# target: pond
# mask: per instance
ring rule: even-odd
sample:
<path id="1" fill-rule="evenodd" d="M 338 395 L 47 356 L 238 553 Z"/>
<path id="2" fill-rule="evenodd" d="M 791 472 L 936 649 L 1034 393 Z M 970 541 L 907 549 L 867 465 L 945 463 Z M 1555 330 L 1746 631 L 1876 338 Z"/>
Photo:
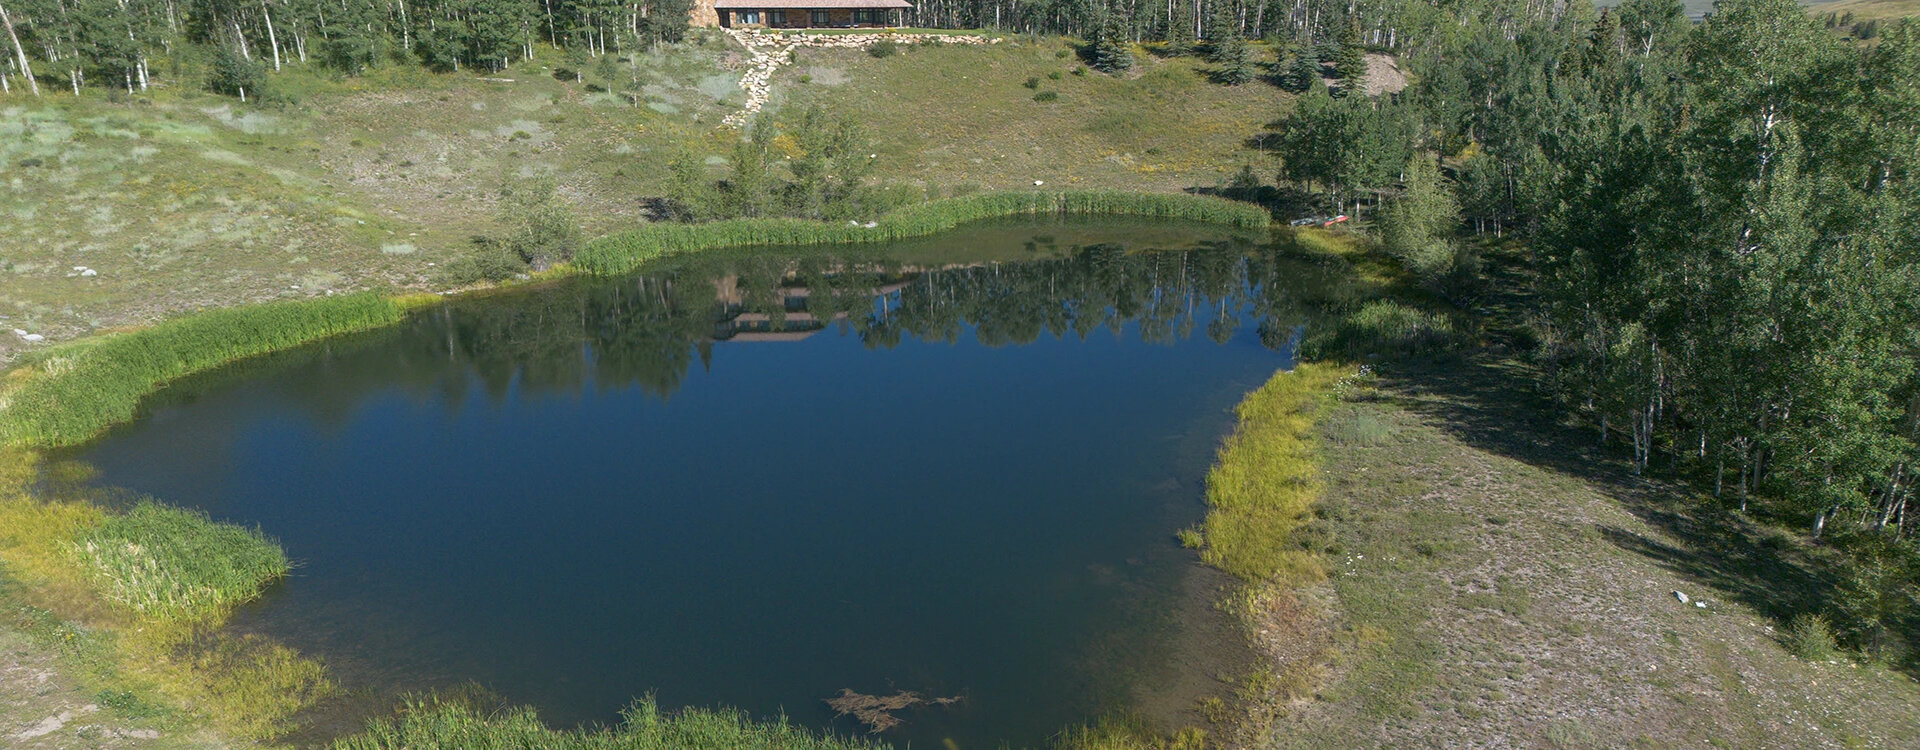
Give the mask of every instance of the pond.
<path id="1" fill-rule="evenodd" d="M 735 251 L 664 262 L 621 280 L 576 279 L 450 299 L 396 327 L 251 361 L 176 385 L 150 401 L 141 418 L 72 453 L 100 469 L 99 481 L 266 530 L 297 563 L 293 576 L 235 616 L 236 628 L 265 634 L 326 660 L 343 686 L 379 694 L 476 684 L 557 724 L 611 723 L 634 698 L 653 692 L 663 706 L 724 705 L 850 734 L 866 729 L 825 702 L 845 692 L 961 699 L 906 708 L 882 738 L 919 747 L 1038 746 L 1064 727 L 1118 708 L 1174 714 L 1210 687 L 1216 639 L 1230 632 L 1208 605 L 1218 584 L 1174 535 L 1203 517 L 1204 474 L 1241 396 L 1290 363 L 1327 294 L 1328 265 L 1218 229 L 1144 222 L 1060 220 L 979 226 L 935 239 L 867 249 Z"/>

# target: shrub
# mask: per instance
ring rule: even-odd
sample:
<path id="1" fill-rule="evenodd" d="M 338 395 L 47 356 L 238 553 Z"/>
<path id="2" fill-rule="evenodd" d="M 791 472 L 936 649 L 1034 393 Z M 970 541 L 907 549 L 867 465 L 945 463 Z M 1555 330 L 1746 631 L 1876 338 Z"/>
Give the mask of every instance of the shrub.
<path id="1" fill-rule="evenodd" d="M 1037 89 L 1040 84 L 1040 79 L 1034 76 L 1030 76 L 1024 81 L 1023 86 L 1029 89 Z"/>
<path id="2" fill-rule="evenodd" d="M 1042 91 L 1037 93 L 1032 97 L 1035 102 L 1051 102 L 1059 100 L 1058 94 L 1054 91 Z"/>
<path id="3" fill-rule="evenodd" d="M 884 58 L 892 56 L 899 52 L 899 44 L 891 40 L 881 40 L 869 46 L 868 53 L 875 58 Z"/>
<path id="4" fill-rule="evenodd" d="M 517 253 L 501 244 L 490 240 L 482 240 L 474 251 L 451 260 L 442 267 L 441 282 L 456 286 L 464 286 L 483 282 L 497 282 L 509 279 L 528 270 L 527 264 Z"/>
<path id="5" fill-rule="evenodd" d="M 1063 76 L 1059 71 L 1050 71 L 1047 75 L 1048 79 L 1053 80 L 1061 80 Z"/>
<path id="6" fill-rule="evenodd" d="M 580 230 L 569 208 L 557 195 L 555 183 L 550 179 L 542 178 L 521 182 L 511 182 L 502 188 L 503 205 L 501 219 L 511 230 L 504 245 L 534 268 L 543 270 L 552 264 L 570 259 L 580 242 Z M 524 133 L 516 132 L 516 137 Z"/>
<path id="7" fill-rule="evenodd" d="M 1782 634 L 1782 644 L 1793 656 L 1810 661 L 1825 661 L 1833 659 L 1839 651 L 1832 627 L 1826 618 L 1818 614 L 1804 613 L 1795 616 L 1788 624 Z"/>
<path id="8" fill-rule="evenodd" d="M 251 96 L 257 98 L 266 78 L 264 71 L 260 65 L 246 59 L 222 45 L 216 45 L 210 71 L 207 81 L 207 88 L 216 93 L 237 97 L 246 102 Z"/>
<path id="9" fill-rule="evenodd" d="M 1375 354 L 1415 354 L 1450 349 L 1462 335 L 1449 316 L 1423 310 L 1390 300 L 1375 300 L 1365 304 L 1360 310 L 1342 319 L 1329 330 L 1322 331 L 1309 338 L 1303 352 L 1310 358 Z"/>

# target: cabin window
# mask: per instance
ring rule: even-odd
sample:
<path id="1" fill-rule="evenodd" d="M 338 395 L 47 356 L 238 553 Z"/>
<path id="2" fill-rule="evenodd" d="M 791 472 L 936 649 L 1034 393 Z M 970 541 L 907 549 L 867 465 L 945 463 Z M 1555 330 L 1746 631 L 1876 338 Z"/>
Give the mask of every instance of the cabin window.
<path id="1" fill-rule="evenodd" d="M 736 13 L 736 18 L 737 22 L 743 24 L 756 25 L 761 23 L 761 14 L 757 11 L 741 11 Z"/>
<path id="2" fill-rule="evenodd" d="M 776 10 L 768 12 L 769 21 L 769 25 L 778 26 L 784 26 L 787 22 L 787 15 L 785 11 Z"/>
<path id="3" fill-rule="evenodd" d="M 883 24 L 885 19 L 885 11 L 881 10 L 854 10 L 854 23 L 879 25 Z"/>
<path id="4" fill-rule="evenodd" d="M 831 21 L 830 12 L 825 10 L 811 10 L 811 25 L 816 26 L 825 26 L 830 25 Z"/>

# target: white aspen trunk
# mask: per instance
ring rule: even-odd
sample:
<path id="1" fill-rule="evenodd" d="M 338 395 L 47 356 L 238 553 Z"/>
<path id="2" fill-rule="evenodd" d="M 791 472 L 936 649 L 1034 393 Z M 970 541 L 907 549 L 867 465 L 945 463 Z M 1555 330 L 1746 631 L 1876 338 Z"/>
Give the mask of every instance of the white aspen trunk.
<path id="1" fill-rule="evenodd" d="M 11 93 L 10 83 L 8 74 L 0 73 L 0 93 L 9 94 Z"/>
<path id="2" fill-rule="evenodd" d="M 235 34 L 237 42 L 244 59 L 250 62 L 251 58 L 250 51 L 245 37 L 236 21 L 230 21 L 230 24 Z"/>
<path id="3" fill-rule="evenodd" d="M 269 41 L 272 52 L 275 72 L 280 72 L 282 65 L 282 61 L 277 41 L 277 35 L 270 14 L 266 0 L 262 0 L 261 6 L 263 19 L 269 34 Z"/>
<path id="4" fill-rule="evenodd" d="M 29 82 L 33 95 L 39 96 L 40 92 L 29 61 L 20 42 L 10 17 L 3 5 L 0 5 L 0 24 L 4 26 L 13 45 L 20 71 Z"/>
<path id="5" fill-rule="evenodd" d="M 143 54 L 138 63 L 137 69 L 139 86 L 141 91 L 148 91 L 150 83 L 150 78 L 148 62 Z"/>

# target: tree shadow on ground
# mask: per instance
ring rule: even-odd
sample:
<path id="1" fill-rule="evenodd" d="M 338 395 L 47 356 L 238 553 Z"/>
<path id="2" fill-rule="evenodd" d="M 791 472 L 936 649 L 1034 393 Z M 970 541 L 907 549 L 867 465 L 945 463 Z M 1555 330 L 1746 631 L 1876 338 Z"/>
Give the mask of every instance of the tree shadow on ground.
<path id="1" fill-rule="evenodd" d="M 1539 373 L 1508 352 L 1506 345 L 1496 344 L 1471 354 L 1426 361 L 1404 361 L 1381 367 L 1383 373 L 1407 399 L 1407 408 L 1471 446 L 1581 480 L 1663 534 L 1648 535 L 1609 524 L 1596 529 L 1612 544 L 1643 557 L 1706 590 L 1705 598 L 1739 602 L 1783 624 L 1796 613 L 1819 610 L 1828 580 L 1808 548 L 1785 535 L 1703 498 L 1682 484 L 1633 475 L 1623 453 L 1600 445 L 1595 431 L 1577 429 L 1550 417 L 1565 411 L 1537 387 Z"/>

